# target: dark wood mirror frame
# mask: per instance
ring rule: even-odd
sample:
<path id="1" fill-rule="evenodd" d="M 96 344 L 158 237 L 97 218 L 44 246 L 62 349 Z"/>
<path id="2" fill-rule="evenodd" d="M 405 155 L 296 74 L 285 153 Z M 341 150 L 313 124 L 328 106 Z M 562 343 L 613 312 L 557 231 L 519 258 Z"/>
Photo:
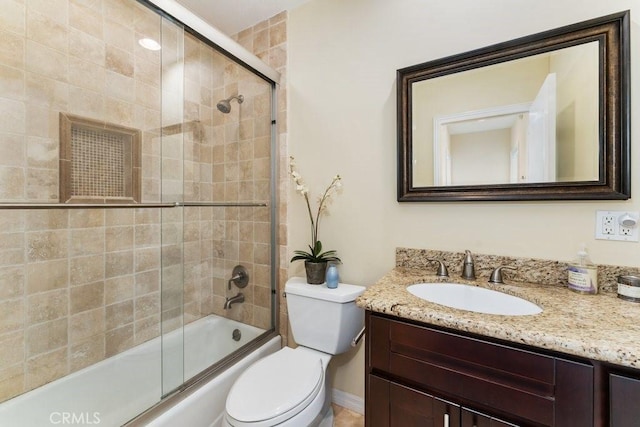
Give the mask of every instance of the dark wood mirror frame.
<path id="1" fill-rule="evenodd" d="M 397 201 L 402 202 L 537 200 L 622 200 L 630 198 L 630 37 L 629 10 L 482 48 L 404 68 L 397 71 L 398 173 Z M 595 181 L 477 185 L 465 186 L 417 187 L 413 186 L 412 151 L 412 83 L 552 51 L 592 41 L 599 41 L 599 179 Z"/>

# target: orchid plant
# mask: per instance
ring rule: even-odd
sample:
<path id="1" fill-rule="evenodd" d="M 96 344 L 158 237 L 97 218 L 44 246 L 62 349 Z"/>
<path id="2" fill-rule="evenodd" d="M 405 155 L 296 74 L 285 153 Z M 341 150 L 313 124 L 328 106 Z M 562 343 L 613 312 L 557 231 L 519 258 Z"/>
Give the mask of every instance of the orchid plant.
<path id="1" fill-rule="evenodd" d="M 329 185 L 318 199 L 318 206 L 314 216 L 310 201 L 309 190 L 296 168 L 295 159 L 291 155 L 290 160 L 290 174 L 296 186 L 296 191 L 304 197 L 306 204 L 310 221 L 311 233 L 311 242 L 308 252 L 299 250 L 294 251 L 294 255 L 290 261 L 303 260 L 311 262 L 327 262 L 332 261 L 341 262 L 335 250 L 331 250 L 323 252 L 322 244 L 318 237 L 318 229 L 321 216 L 328 213 L 327 208 L 331 201 L 332 194 L 340 190 L 342 185 L 340 175 L 335 175 Z"/>

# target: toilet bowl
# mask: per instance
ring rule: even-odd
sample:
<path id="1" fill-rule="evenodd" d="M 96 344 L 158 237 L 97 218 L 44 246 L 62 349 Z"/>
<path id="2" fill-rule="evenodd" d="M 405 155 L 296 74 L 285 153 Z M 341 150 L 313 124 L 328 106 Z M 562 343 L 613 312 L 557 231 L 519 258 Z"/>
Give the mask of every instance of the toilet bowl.
<path id="1" fill-rule="evenodd" d="M 361 286 L 340 284 L 337 289 L 329 289 L 324 285 L 309 285 L 304 278 L 291 278 L 285 287 L 293 337 L 299 345 L 296 349 L 286 347 L 254 363 L 236 380 L 227 397 L 224 421 L 224 425 L 236 427 L 300 427 L 313 426 L 330 427 L 333 423 L 333 412 L 330 404 L 327 368 L 333 355 L 343 353 L 349 349 L 352 340 L 362 328 L 364 321 L 364 312 L 355 305 L 355 298 L 366 289 Z"/>
<path id="2" fill-rule="evenodd" d="M 286 347 L 279 351 L 258 361 L 245 371 L 235 382 L 227 398 L 226 411 L 227 425 L 236 427 L 301 426 L 319 425 L 321 420 L 329 415 L 326 410 L 326 369 L 331 356 L 301 347 L 294 349 Z"/>

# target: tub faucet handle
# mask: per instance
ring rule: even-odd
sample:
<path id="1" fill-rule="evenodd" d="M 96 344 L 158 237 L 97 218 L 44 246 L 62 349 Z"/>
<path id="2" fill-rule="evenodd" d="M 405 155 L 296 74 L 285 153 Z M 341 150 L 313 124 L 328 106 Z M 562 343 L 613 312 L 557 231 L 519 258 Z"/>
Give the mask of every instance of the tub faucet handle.
<path id="1" fill-rule="evenodd" d="M 443 261 L 442 261 L 438 259 L 429 259 L 428 257 L 427 261 L 434 262 L 438 262 L 439 264 L 436 276 L 441 277 L 447 277 L 449 276 L 447 268 Z"/>
<path id="2" fill-rule="evenodd" d="M 238 288 L 242 288 L 246 287 L 249 281 L 249 276 L 247 271 L 245 267 L 241 265 L 236 265 L 232 271 L 232 277 L 228 281 L 228 290 L 231 290 L 231 284 L 234 283 Z"/>

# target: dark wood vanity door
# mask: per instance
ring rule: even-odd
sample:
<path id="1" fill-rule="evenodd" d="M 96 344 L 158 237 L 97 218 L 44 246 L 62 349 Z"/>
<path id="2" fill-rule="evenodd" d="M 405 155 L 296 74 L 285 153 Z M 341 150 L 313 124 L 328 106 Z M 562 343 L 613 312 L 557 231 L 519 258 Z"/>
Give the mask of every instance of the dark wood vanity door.
<path id="1" fill-rule="evenodd" d="M 369 383 L 369 409 L 365 418 L 367 427 L 460 427 L 460 406 L 402 385 L 378 377 L 370 374 Z"/>
<path id="2" fill-rule="evenodd" d="M 610 427 L 636 427 L 640 426 L 640 380 L 625 376 L 615 374 L 611 374 L 609 378 L 610 392 Z"/>
<path id="3" fill-rule="evenodd" d="M 478 412 L 465 408 L 461 409 L 461 427 L 519 427 L 515 424 L 512 424 Z"/>

